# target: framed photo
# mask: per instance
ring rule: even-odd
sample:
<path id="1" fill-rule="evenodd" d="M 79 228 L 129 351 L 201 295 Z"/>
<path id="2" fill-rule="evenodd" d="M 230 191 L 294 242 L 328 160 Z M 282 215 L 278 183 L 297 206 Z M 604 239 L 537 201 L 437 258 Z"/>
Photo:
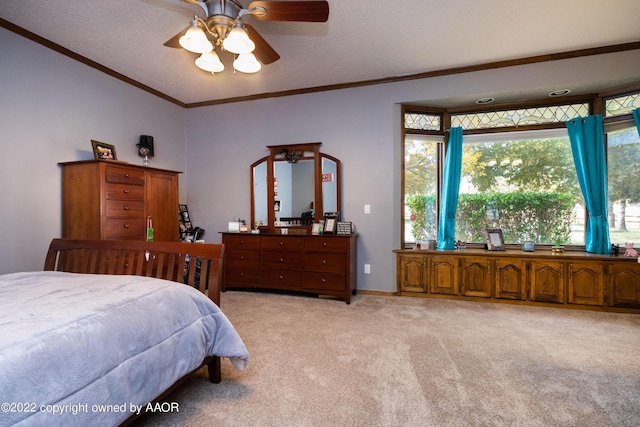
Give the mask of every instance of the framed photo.
<path id="1" fill-rule="evenodd" d="M 487 245 L 487 249 L 491 251 L 503 251 L 507 249 L 504 242 L 503 233 L 502 229 L 485 229 L 484 232 L 486 239 Z"/>
<path id="2" fill-rule="evenodd" d="M 323 234 L 337 234 L 337 224 L 340 220 L 340 214 L 337 212 L 328 212 L 324 214 L 324 225 Z"/>
<path id="3" fill-rule="evenodd" d="M 91 140 L 94 154 L 94 158 L 100 160 L 117 160 L 116 150 L 114 145 L 109 144 L 93 140 Z"/>

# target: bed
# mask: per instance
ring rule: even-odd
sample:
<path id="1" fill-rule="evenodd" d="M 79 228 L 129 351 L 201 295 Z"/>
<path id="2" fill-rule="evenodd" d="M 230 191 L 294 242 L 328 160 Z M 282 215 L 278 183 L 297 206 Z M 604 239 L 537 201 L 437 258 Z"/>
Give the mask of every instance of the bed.
<path id="1" fill-rule="evenodd" d="M 192 373 L 206 365 L 211 382 L 221 382 L 221 358 L 228 358 L 236 369 L 243 370 L 250 359 L 246 347 L 233 326 L 219 308 L 220 291 L 219 287 L 224 245 L 160 242 L 53 239 L 46 257 L 44 271 L 0 275 L 0 426 L 18 425 L 75 426 L 97 425 L 112 426 L 127 424 L 146 411 L 163 407 L 148 404 L 163 398 Z M 180 410 L 166 405 L 163 410 Z"/>

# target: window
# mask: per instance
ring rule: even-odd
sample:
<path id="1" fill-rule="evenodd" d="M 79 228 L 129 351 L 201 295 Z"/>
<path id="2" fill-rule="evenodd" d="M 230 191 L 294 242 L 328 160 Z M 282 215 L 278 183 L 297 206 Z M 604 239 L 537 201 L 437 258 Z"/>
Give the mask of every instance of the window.
<path id="1" fill-rule="evenodd" d="M 456 222 L 456 239 L 468 242 L 484 242 L 483 229 L 499 228 L 503 230 L 505 243 L 519 243 L 530 241 L 545 244 L 584 244 L 584 204 L 578 182 L 567 131 L 563 129 L 552 130 L 463 136 L 463 149 L 462 168 Z"/>
<path id="2" fill-rule="evenodd" d="M 436 239 L 437 228 L 438 180 L 439 154 L 443 144 L 441 137 L 414 135 L 406 135 L 405 142 L 404 177 L 405 181 L 404 214 L 404 240 L 408 243 L 417 243 L 425 240 Z"/>
<path id="3" fill-rule="evenodd" d="M 625 123 L 621 129 L 607 129 L 608 177 L 608 184 L 609 206 L 608 215 L 610 234 L 612 244 L 619 244 L 622 249 L 625 242 L 634 242 L 637 246 L 640 240 L 640 139 L 637 129 L 632 123 Z"/>
<path id="4" fill-rule="evenodd" d="M 464 128 L 462 170 L 456 221 L 456 240 L 473 243 L 485 243 L 483 230 L 487 228 L 501 228 L 507 244 L 519 244 L 529 239 L 542 244 L 560 244 L 581 246 L 585 244 L 585 226 L 588 219 L 582 194 L 579 186 L 567 131 L 563 123 L 575 117 L 593 114 L 593 102 L 586 102 L 583 97 L 577 102 L 554 100 L 555 104 L 513 108 L 507 106 L 495 111 L 471 107 L 469 113 L 458 109 L 450 114 L 446 110 L 431 107 L 403 106 L 404 164 L 402 182 L 403 208 L 402 239 L 403 247 L 412 247 L 414 243 L 437 238 L 439 208 L 445 144 L 444 129 L 450 126 L 460 126 Z M 640 93 L 624 93 L 606 99 L 601 103 L 604 115 L 608 169 L 609 223 L 611 242 L 623 248 L 626 242 L 640 243 L 640 140 L 630 112 L 640 106 Z"/>

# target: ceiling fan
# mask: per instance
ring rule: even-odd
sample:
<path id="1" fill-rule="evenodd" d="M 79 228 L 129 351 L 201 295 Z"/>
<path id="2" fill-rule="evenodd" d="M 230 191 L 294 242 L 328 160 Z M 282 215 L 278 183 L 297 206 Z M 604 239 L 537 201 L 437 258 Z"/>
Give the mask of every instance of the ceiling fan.
<path id="1" fill-rule="evenodd" d="M 258 72 L 261 68 L 261 63 L 266 65 L 276 61 L 281 57 L 260 35 L 251 25 L 245 24 L 242 20 L 246 15 L 258 20 L 312 22 L 327 22 L 329 13 L 328 1 L 303 0 L 299 1 L 252 1 L 246 9 L 236 0 L 182 0 L 186 2 L 196 4 L 202 8 L 205 14 L 205 19 L 195 16 L 188 27 L 163 44 L 168 47 L 177 48 L 181 47 L 201 55 L 195 62 L 198 67 L 212 73 L 223 71 L 224 67 L 215 50 L 232 52 L 235 56 L 234 65 L 235 70 L 247 73 Z"/>

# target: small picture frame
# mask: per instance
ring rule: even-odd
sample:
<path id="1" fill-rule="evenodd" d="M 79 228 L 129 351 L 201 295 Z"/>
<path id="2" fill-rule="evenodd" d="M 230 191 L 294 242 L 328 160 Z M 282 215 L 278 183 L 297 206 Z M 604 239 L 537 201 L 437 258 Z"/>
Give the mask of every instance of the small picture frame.
<path id="1" fill-rule="evenodd" d="M 503 231 L 500 229 L 485 229 L 484 232 L 486 238 L 487 246 L 488 251 L 503 251 L 507 249 L 504 242 Z"/>
<path id="2" fill-rule="evenodd" d="M 113 160 L 117 160 L 116 150 L 114 145 L 113 145 L 98 141 L 92 140 L 91 141 L 93 149 L 94 158 L 98 160 L 107 160 L 111 161 Z"/>
<path id="3" fill-rule="evenodd" d="M 324 214 L 324 223 L 323 234 L 337 234 L 337 224 L 340 220 L 340 214 L 337 212 L 328 212 Z"/>
<path id="4" fill-rule="evenodd" d="M 337 222 L 337 234 L 340 235 L 348 235 L 352 234 L 353 229 L 352 227 L 352 223 L 350 222 Z"/>

